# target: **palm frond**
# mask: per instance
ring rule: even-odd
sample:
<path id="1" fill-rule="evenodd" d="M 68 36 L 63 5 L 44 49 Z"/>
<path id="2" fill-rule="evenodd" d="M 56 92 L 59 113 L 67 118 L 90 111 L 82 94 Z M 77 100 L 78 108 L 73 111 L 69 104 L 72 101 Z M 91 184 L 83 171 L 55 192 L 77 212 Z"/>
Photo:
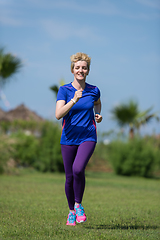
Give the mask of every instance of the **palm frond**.
<path id="1" fill-rule="evenodd" d="M 135 121 L 134 120 L 138 113 L 138 104 L 135 102 L 131 100 L 128 104 L 122 104 L 113 108 L 111 111 L 112 115 L 112 119 L 116 120 L 120 126 L 127 125 L 127 124 L 131 124 Z"/>
<path id="2" fill-rule="evenodd" d="M 51 89 L 55 94 L 57 97 L 58 91 L 59 89 L 57 85 L 54 85 L 50 87 L 50 91 Z"/>
<path id="3" fill-rule="evenodd" d="M 17 57 L 16 57 L 10 53 L 4 54 L 4 48 L 0 48 L 0 81 L 3 85 L 4 84 L 8 81 L 8 77 L 9 78 L 19 71 L 20 69 L 23 65 L 22 66 L 22 61 Z"/>

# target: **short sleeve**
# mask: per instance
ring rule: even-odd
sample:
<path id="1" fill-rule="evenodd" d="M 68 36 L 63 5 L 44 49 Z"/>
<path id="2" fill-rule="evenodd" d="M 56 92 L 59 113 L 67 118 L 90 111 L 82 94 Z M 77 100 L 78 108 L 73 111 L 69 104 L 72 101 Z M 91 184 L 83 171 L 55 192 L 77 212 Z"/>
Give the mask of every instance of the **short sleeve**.
<path id="1" fill-rule="evenodd" d="M 96 92 L 95 101 L 99 101 L 98 100 L 100 97 L 100 91 L 98 87 L 95 88 Z"/>
<path id="2" fill-rule="evenodd" d="M 64 101 L 68 100 L 66 98 L 66 91 L 65 87 L 61 86 L 59 89 L 57 96 L 57 101 L 60 100 L 66 100 Z"/>

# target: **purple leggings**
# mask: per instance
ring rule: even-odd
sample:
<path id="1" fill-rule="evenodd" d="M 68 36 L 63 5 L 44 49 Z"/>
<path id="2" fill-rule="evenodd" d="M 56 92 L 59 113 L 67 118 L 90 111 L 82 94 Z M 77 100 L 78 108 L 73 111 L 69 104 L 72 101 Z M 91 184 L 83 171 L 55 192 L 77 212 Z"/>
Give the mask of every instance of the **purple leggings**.
<path id="1" fill-rule="evenodd" d="M 71 211 L 72 209 L 73 211 L 75 202 L 80 203 L 81 203 L 85 187 L 85 168 L 95 148 L 96 144 L 96 142 L 90 141 L 86 141 L 79 145 L 61 145 L 62 156 L 63 158 L 64 166 L 66 177 L 65 187 L 65 191 L 68 202 L 68 204 Z"/>

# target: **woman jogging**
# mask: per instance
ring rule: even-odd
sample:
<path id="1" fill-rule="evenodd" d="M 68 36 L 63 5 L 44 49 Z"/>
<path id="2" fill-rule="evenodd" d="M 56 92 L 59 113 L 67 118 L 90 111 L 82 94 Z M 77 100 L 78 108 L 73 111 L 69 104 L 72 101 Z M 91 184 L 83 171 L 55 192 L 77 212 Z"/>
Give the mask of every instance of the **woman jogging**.
<path id="1" fill-rule="evenodd" d="M 71 71 L 74 75 L 74 79 L 71 83 L 61 86 L 58 92 L 57 98 L 56 109 L 56 117 L 59 121 L 59 119 L 63 118 L 62 124 L 61 147 L 62 155 L 64 164 L 65 174 L 66 174 L 65 191 L 70 211 L 68 215 L 67 221 L 66 225 L 70 225 L 75 226 L 77 221 L 79 223 L 87 221 L 83 206 L 82 205 L 82 200 L 85 187 L 85 168 L 95 148 L 97 140 L 96 125 L 95 121 L 99 124 L 102 120 L 102 116 L 100 115 L 101 109 L 100 93 L 99 89 L 95 86 L 86 83 L 86 78 L 89 73 L 90 68 L 90 64 L 91 58 L 87 54 L 81 53 L 77 53 L 70 57 L 71 61 Z"/>

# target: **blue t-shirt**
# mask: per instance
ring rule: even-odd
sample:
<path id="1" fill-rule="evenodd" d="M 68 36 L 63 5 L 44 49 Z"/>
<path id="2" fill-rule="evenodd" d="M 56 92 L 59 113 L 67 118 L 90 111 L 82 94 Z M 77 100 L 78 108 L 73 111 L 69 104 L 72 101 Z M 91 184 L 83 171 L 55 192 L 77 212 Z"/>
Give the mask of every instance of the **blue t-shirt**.
<path id="1" fill-rule="evenodd" d="M 100 97 L 100 93 L 99 89 L 95 86 L 94 86 L 87 83 L 86 84 L 84 91 L 83 89 L 82 96 L 79 100 L 70 110 L 63 118 L 62 125 L 61 144 L 64 145 L 79 145 L 84 142 L 87 141 L 93 141 L 97 142 L 97 135 L 93 109 L 94 105 L 94 102 L 98 100 Z M 60 100 L 65 100 L 66 105 L 74 96 L 76 90 L 77 91 L 72 85 L 72 83 L 70 83 L 60 87 L 60 88 L 57 95 L 57 101 Z"/>

